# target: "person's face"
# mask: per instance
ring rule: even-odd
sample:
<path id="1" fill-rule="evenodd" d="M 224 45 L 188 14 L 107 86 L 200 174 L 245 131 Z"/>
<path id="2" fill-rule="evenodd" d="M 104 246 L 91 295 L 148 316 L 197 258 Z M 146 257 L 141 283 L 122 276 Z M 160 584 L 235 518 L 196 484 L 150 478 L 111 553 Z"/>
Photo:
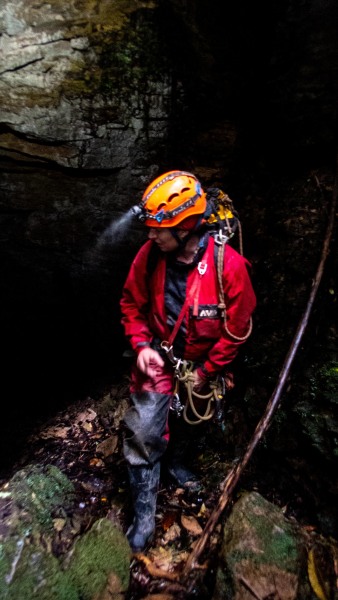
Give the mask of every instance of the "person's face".
<path id="1" fill-rule="evenodd" d="M 169 228 L 149 228 L 148 234 L 148 238 L 156 243 L 162 252 L 169 252 L 173 251 L 177 249 L 179 245 L 177 241 L 172 234 Z M 183 238 L 189 232 L 181 230 L 177 230 L 178 236 Z"/>

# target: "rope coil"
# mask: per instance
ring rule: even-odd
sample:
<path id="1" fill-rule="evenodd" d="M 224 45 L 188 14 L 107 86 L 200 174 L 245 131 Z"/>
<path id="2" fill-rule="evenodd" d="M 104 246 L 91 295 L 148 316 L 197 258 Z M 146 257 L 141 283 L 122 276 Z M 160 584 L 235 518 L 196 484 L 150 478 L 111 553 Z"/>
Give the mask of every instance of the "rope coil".
<path id="1" fill-rule="evenodd" d="M 202 422 L 210 420 L 214 416 L 215 408 L 211 405 L 219 394 L 218 393 L 216 382 L 210 382 L 210 391 L 205 394 L 200 394 L 193 389 L 194 381 L 194 377 L 192 371 L 192 363 L 183 365 L 180 374 L 176 376 L 178 382 L 183 383 L 187 393 L 187 400 L 184 407 L 183 413 L 183 417 L 186 422 L 191 425 L 197 425 Z M 208 401 L 203 415 L 199 413 L 196 407 L 194 398 L 205 401 Z M 197 420 L 193 420 L 188 417 L 188 413 L 189 407 Z"/>
<path id="2" fill-rule="evenodd" d="M 182 413 L 184 420 L 191 425 L 197 425 L 205 421 L 212 419 L 215 415 L 216 410 L 225 394 L 225 386 L 223 378 L 218 376 L 208 384 L 210 389 L 206 394 L 199 394 L 194 388 L 193 362 L 179 359 L 175 359 L 172 353 L 172 348 L 167 346 L 167 343 L 162 343 L 162 347 L 167 348 L 168 355 L 170 360 L 170 355 L 174 360 L 174 368 L 175 386 L 174 397 L 175 399 L 173 409 L 180 417 Z M 207 403 L 204 414 L 200 414 L 196 406 L 195 400 L 200 400 Z M 179 390 L 182 383 L 186 391 L 186 402 L 182 406 L 180 398 Z M 192 420 L 188 415 L 189 408 L 196 419 Z"/>

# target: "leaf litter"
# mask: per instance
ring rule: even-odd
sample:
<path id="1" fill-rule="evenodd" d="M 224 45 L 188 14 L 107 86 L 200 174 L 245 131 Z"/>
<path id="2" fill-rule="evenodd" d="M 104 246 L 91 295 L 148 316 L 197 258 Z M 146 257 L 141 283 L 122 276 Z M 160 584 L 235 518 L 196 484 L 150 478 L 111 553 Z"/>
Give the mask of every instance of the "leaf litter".
<path id="1" fill-rule="evenodd" d="M 56 557 L 69 553 L 76 539 L 89 529 L 98 518 L 106 517 L 125 532 L 132 517 L 132 511 L 126 465 L 123 458 L 121 420 L 128 406 L 129 381 L 107 391 L 98 401 L 89 397 L 68 407 L 37 428 L 29 438 L 25 453 L 14 467 L 14 472 L 31 463 L 57 466 L 69 479 L 75 487 L 76 500 L 72 514 L 62 515 L 54 520 L 54 538 L 50 549 Z M 207 520 L 220 490 L 213 480 L 206 480 L 213 473 L 215 465 L 221 470 L 227 466 L 207 451 L 198 455 L 198 467 L 202 474 L 205 493 L 193 493 L 165 480 L 158 494 L 155 537 L 143 555 L 134 555 L 131 567 L 131 596 L 135 598 L 150 594 L 154 598 L 170 598 L 173 592 L 175 599 L 185 593 L 178 581 L 179 574 Z M 215 533 L 210 546 L 217 547 L 219 532 Z M 205 570 L 207 565 L 200 567 Z"/>

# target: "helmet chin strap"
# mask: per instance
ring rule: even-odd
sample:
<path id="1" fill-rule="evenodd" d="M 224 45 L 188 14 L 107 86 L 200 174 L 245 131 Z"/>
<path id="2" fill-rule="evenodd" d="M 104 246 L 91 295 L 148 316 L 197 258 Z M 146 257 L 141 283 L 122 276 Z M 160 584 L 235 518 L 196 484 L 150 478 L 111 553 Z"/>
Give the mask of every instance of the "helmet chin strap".
<path id="1" fill-rule="evenodd" d="M 169 229 L 172 235 L 178 244 L 180 248 L 184 248 L 185 245 L 195 232 L 193 231 L 188 231 L 188 234 L 182 238 L 179 236 L 178 232 L 178 228 L 173 227 Z"/>
<path id="2" fill-rule="evenodd" d="M 183 248 L 192 236 L 196 234 L 198 235 L 198 233 L 202 219 L 201 215 L 197 223 L 196 223 L 194 228 L 190 230 L 188 230 L 188 234 L 182 238 L 180 237 L 179 237 L 178 233 L 179 227 L 174 227 L 170 228 L 170 231 L 172 235 L 177 242 L 180 248 Z"/>

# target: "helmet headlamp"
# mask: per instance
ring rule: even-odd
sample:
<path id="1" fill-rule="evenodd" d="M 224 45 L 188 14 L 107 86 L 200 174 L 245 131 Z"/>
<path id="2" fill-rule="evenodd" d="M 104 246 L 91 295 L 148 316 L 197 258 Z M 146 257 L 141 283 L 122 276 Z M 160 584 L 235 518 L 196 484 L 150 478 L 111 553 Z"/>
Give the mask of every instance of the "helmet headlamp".
<path id="1" fill-rule="evenodd" d="M 134 205 L 130 210 L 134 217 L 135 216 L 140 222 L 144 222 L 146 218 L 143 207 L 140 205 Z"/>

